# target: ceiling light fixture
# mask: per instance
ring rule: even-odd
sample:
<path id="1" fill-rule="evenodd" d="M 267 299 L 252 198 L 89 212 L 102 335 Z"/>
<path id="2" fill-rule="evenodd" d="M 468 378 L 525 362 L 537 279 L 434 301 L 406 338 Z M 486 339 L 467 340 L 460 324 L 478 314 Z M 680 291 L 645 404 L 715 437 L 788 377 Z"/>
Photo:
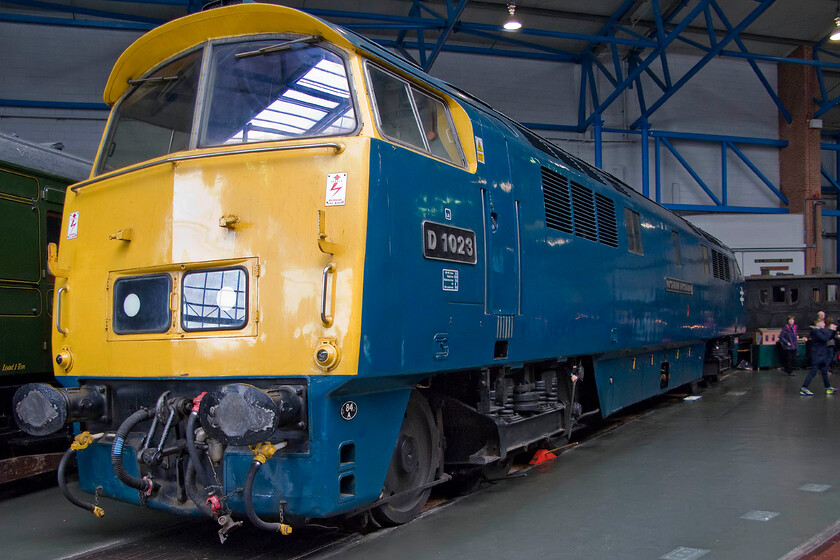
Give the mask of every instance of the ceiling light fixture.
<path id="1" fill-rule="evenodd" d="M 522 24 L 515 16 L 515 11 L 516 7 L 514 2 L 508 2 L 507 7 L 509 15 L 503 26 L 504 29 L 508 31 L 513 31 L 521 29 Z"/>
<path id="2" fill-rule="evenodd" d="M 835 27 L 831 34 L 829 38 L 832 41 L 840 41 L 840 0 L 838 0 L 837 10 L 836 15 L 834 18 L 834 23 Z"/>

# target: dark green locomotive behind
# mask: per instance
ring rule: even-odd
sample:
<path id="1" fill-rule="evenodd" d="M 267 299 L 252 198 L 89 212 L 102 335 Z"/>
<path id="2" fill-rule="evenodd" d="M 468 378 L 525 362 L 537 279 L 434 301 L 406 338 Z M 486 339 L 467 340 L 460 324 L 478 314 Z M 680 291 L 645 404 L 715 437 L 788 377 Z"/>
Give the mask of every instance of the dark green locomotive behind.
<path id="1" fill-rule="evenodd" d="M 47 270 L 47 243 L 59 241 L 62 207 L 67 186 L 88 177 L 91 163 L 51 147 L 46 147 L 0 133 L 0 259 L 0 404 L 0 460 L 66 448 L 66 439 L 59 435 L 53 444 L 32 438 L 19 430 L 13 420 L 11 406 L 13 394 L 19 386 L 32 382 L 49 382 L 53 381 L 52 354 L 50 346 L 50 329 L 53 318 L 52 308 L 54 279 Z M 26 474 L 26 464 L 19 462 L 0 468 L 0 483 Z"/>

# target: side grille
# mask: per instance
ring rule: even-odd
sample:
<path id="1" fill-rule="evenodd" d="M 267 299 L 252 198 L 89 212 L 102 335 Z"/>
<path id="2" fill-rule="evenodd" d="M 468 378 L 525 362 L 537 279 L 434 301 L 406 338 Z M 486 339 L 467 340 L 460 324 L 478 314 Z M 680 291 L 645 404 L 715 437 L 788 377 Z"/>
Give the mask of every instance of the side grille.
<path id="1" fill-rule="evenodd" d="M 593 241 L 597 241 L 597 229 L 594 204 L 592 191 L 575 182 L 571 182 L 571 188 L 573 207 L 574 229 L 574 233 L 579 237 Z"/>
<path id="2" fill-rule="evenodd" d="M 729 259 L 722 253 L 712 248 L 712 261 L 713 275 L 714 277 L 728 282 L 731 281 L 731 272 Z"/>
<path id="3" fill-rule="evenodd" d="M 496 338 L 501 340 L 513 338 L 514 322 L 514 315 L 497 315 L 497 329 Z"/>
<path id="4" fill-rule="evenodd" d="M 604 244 L 613 247 L 618 247 L 618 238 L 614 202 L 610 199 L 598 193 L 595 194 L 598 225 L 599 241 Z"/>
<path id="5" fill-rule="evenodd" d="M 617 224 L 613 200 L 563 176 L 542 166 L 542 183 L 545 205 L 546 224 L 548 228 L 575 235 L 581 238 L 601 243 L 614 248 L 618 248 Z"/>
<path id="6" fill-rule="evenodd" d="M 542 181 L 545 204 L 546 222 L 547 227 L 567 233 L 573 234 L 571 202 L 569 198 L 568 179 L 544 167 L 542 169 Z"/>

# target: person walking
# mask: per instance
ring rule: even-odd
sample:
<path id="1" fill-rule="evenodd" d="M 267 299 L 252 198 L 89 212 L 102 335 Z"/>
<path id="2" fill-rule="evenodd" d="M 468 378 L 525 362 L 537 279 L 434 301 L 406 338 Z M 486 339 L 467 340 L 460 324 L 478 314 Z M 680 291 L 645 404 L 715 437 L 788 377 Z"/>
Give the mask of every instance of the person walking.
<path id="1" fill-rule="evenodd" d="M 821 374 L 826 394 L 833 394 L 838 390 L 831 386 L 828 379 L 827 372 L 828 367 L 831 362 L 831 357 L 827 346 L 827 342 L 835 337 L 837 327 L 833 323 L 827 329 L 824 319 L 818 318 L 815 324 L 810 331 L 811 351 L 811 368 L 800 390 L 800 394 L 804 396 L 813 396 L 814 393 L 807 388 L 819 370 Z"/>
<path id="2" fill-rule="evenodd" d="M 788 315 L 786 324 L 782 329 L 779 336 L 779 340 L 781 344 L 781 354 L 784 372 L 789 376 L 793 376 L 793 370 L 796 364 L 796 359 L 798 348 L 797 327 L 795 323 L 795 319 L 793 315 Z"/>

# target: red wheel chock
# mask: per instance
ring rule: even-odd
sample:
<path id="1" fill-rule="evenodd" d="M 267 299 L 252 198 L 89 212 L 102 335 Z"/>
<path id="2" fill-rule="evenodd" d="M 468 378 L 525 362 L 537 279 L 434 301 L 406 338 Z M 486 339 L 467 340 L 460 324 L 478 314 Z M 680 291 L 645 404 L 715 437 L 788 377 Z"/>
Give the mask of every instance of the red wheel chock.
<path id="1" fill-rule="evenodd" d="M 545 449 L 539 449 L 535 454 L 529 463 L 529 465 L 538 465 L 556 458 L 556 455 L 550 451 Z"/>

